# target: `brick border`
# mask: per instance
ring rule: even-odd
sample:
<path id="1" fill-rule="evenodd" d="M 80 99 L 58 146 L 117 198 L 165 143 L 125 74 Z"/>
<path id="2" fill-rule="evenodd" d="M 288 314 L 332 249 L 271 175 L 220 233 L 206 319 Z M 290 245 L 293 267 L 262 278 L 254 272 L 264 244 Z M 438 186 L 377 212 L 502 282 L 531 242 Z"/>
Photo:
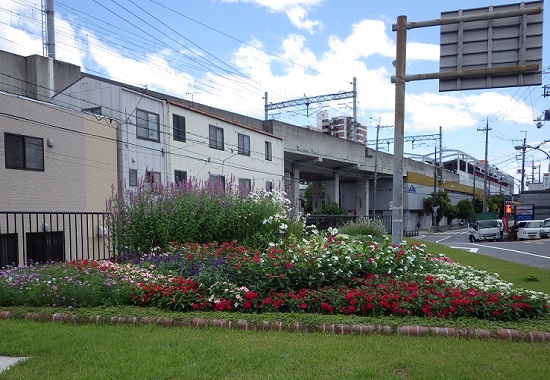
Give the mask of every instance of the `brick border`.
<path id="1" fill-rule="evenodd" d="M 222 319 L 213 319 L 195 318 L 190 322 L 179 321 L 163 317 L 156 318 L 152 317 L 104 317 L 99 315 L 86 318 L 62 313 L 55 313 L 46 318 L 37 313 L 28 313 L 19 319 L 25 320 L 94 324 L 107 323 L 114 325 L 155 325 L 163 327 L 182 327 L 205 328 L 212 327 L 248 331 L 281 331 L 305 333 L 325 333 L 337 335 L 370 335 L 374 334 L 389 335 L 396 335 L 416 337 L 427 336 L 452 336 L 464 338 L 481 340 L 492 339 L 499 339 L 513 341 L 522 341 L 531 343 L 540 342 L 550 342 L 550 332 L 540 332 L 534 331 L 526 333 L 522 333 L 514 329 L 498 329 L 496 333 L 483 329 L 461 329 L 442 327 L 410 326 L 399 326 L 395 328 L 385 325 L 341 324 L 322 324 L 316 327 L 306 326 L 295 323 L 272 322 L 266 321 L 258 323 L 253 323 L 246 320 L 230 321 Z M 15 319 L 11 311 L 0 311 L 0 320 Z"/>

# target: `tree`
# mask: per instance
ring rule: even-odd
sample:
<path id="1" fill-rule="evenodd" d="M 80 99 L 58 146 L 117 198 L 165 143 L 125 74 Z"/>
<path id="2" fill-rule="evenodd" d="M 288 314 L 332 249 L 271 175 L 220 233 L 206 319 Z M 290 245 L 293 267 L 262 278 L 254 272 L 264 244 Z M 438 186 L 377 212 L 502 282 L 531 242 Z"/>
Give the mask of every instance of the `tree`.
<path id="1" fill-rule="evenodd" d="M 490 196 L 487 200 L 487 206 L 489 211 L 492 212 L 499 212 L 501 215 L 503 212 L 503 205 L 504 201 L 503 196 L 502 194 L 495 194 Z"/>
<path id="2" fill-rule="evenodd" d="M 434 212 L 434 208 L 438 208 L 437 209 L 436 223 L 439 224 L 440 220 L 444 215 L 444 210 L 448 209 L 450 203 L 450 199 L 447 192 L 444 190 L 440 190 L 436 193 L 432 192 L 428 198 L 425 198 L 423 203 L 425 212 L 430 214 L 430 215 Z"/>
<path id="3" fill-rule="evenodd" d="M 447 223 L 450 224 L 450 222 L 454 219 L 458 217 L 459 210 L 458 207 L 450 204 L 449 203 L 445 209 L 444 207 L 443 214 L 447 219 Z"/>
<path id="4" fill-rule="evenodd" d="M 458 210 L 457 217 L 464 220 L 468 220 L 468 219 L 470 215 L 475 213 L 474 207 L 472 201 L 468 199 L 463 199 L 458 202 L 456 206 Z"/>
<path id="5" fill-rule="evenodd" d="M 476 195 L 474 203 L 474 209 L 475 213 L 479 213 L 483 212 L 483 203 L 482 198 L 481 198 Z"/>
<path id="6" fill-rule="evenodd" d="M 303 201 L 303 205 L 304 211 L 306 214 L 311 214 L 313 211 L 313 183 L 308 183 L 308 184 L 304 192 L 304 196 L 302 200 Z"/>

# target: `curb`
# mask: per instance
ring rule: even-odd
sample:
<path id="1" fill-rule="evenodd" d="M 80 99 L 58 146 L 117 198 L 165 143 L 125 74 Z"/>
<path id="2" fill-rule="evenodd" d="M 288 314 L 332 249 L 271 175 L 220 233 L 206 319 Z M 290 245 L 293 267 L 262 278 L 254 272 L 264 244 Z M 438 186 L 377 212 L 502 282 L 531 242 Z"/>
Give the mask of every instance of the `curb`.
<path id="1" fill-rule="evenodd" d="M 213 319 L 195 318 L 189 322 L 180 321 L 162 317 L 157 318 L 151 317 L 104 317 L 100 315 L 85 318 L 63 313 L 55 313 L 46 319 L 37 313 L 29 313 L 17 319 L 31 320 L 43 322 L 65 322 L 82 324 L 86 323 L 90 324 L 133 325 L 155 325 L 163 327 L 182 327 L 205 328 L 212 327 L 248 331 L 279 331 L 309 333 L 327 333 L 337 335 L 370 335 L 374 334 L 410 336 L 414 337 L 429 336 L 451 336 L 478 340 L 497 339 L 512 341 L 521 341 L 530 343 L 541 342 L 550 342 L 550 332 L 534 332 L 522 333 L 514 329 L 499 328 L 496 333 L 483 329 L 461 329 L 441 327 L 411 326 L 400 326 L 396 327 L 380 325 L 346 324 L 322 324 L 316 327 L 306 326 L 295 323 L 272 322 L 266 321 L 259 323 L 253 323 L 245 320 L 229 321 L 222 319 Z M 10 311 L 0 311 L 0 320 L 16 319 Z"/>

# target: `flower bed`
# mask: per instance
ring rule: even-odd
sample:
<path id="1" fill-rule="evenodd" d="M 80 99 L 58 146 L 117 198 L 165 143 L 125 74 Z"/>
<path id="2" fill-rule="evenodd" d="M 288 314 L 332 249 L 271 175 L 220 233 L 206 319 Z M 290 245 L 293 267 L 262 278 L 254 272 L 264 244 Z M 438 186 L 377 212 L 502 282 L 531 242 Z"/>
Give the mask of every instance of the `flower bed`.
<path id="1" fill-rule="evenodd" d="M 518 288 L 499 280 L 497 276 L 449 262 L 446 258 L 434 257 L 426 252 L 423 245 L 392 246 L 387 240 L 383 242 L 343 240 L 330 236 L 315 235 L 307 239 L 285 245 L 272 245 L 264 251 L 253 251 L 234 243 L 216 244 L 172 244 L 166 249 L 153 249 L 148 255 L 134 255 L 109 261 L 83 261 L 10 268 L 0 271 L 0 307 L 17 305 L 77 307 L 107 305 L 136 305 L 179 311 L 236 311 L 253 313 L 280 312 L 334 314 L 415 316 L 439 318 L 471 317 L 505 321 L 542 316 L 549 312 L 548 295 Z"/>

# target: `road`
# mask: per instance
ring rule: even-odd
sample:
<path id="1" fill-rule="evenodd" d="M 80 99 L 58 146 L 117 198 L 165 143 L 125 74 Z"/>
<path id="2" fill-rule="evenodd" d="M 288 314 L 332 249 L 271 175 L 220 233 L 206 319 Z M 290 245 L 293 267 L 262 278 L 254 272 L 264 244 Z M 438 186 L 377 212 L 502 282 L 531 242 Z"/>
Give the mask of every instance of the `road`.
<path id="1" fill-rule="evenodd" d="M 545 239 L 522 241 L 482 242 L 470 243 L 466 229 L 459 229 L 432 233 L 421 231 L 419 235 L 416 239 L 437 243 L 454 248 L 463 249 L 474 253 L 531 266 L 550 270 L 550 239 Z"/>

